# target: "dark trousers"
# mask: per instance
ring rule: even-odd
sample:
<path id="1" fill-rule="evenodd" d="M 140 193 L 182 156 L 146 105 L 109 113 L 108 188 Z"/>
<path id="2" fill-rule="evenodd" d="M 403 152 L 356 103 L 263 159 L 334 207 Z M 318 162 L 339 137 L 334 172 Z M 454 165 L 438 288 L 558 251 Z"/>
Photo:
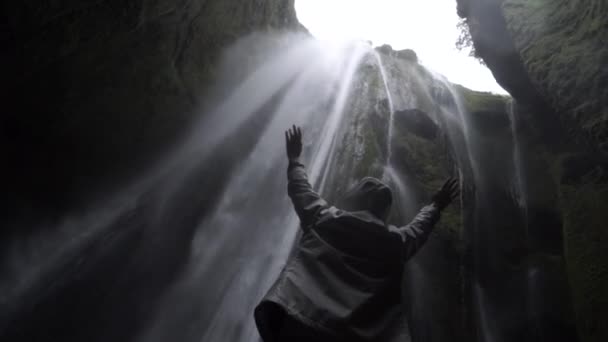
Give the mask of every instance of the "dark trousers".
<path id="1" fill-rule="evenodd" d="M 313 328 L 301 322 L 287 313 L 283 308 L 275 303 L 266 300 L 256 307 L 254 315 L 258 329 L 262 338 L 263 342 L 345 342 L 334 337 L 325 332 Z"/>
<path id="2" fill-rule="evenodd" d="M 285 315 L 277 336 L 277 342 L 341 342 L 336 339 L 331 337 L 320 331 L 311 328 L 301 323 L 288 315 Z"/>

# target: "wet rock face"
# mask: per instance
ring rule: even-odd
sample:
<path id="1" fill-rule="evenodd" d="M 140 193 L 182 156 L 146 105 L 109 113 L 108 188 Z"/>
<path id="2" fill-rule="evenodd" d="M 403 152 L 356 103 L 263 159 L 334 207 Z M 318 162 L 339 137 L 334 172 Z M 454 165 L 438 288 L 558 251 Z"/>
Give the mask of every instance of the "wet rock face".
<path id="1" fill-rule="evenodd" d="M 531 145 L 546 162 L 556 187 L 563 230 L 563 239 L 566 262 L 576 316 L 577 329 L 583 341 L 603 341 L 608 339 L 608 328 L 600 323 L 608 319 L 606 304 L 608 300 L 608 256 L 597 242 L 607 239 L 606 226 L 608 219 L 605 209 L 608 205 L 606 193 L 608 169 L 605 162 L 608 143 L 608 70 L 605 66 L 608 59 L 608 51 L 606 47 L 608 3 L 598 0 L 576 1 L 458 0 L 459 14 L 467 19 L 477 51 L 492 71 L 500 84 L 511 93 L 522 109 L 519 114 L 529 128 L 528 136 L 535 140 Z M 549 250 L 556 250 L 556 243 L 551 243 Z M 551 238 L 557 243 L 560 238 Z"/>
<path id="2" fill-rule="evenodd" d="M 532 84 L 507 29 L 500 10 L 500 0 L 458 0 L 458 14 L 462 17 L 467 19 L 477 54 L 481 57 L 492 72 L 498 83 L 514 97 L 524 99 L 530 102 L 536 103 L 538 98 L 537 93 Z"/>
<path id="3" fill-rule="evenodd" d="M 562 0 L 545 0 L 533 2 L 519 0 L 505 0 L 502 5 L 502 12 L 514 44 L 522 59 L 531 81 L 540 93 L 561 116 L 564 123 L 577 127 L 573 133 L 606 152 L 608 148 L 608 69 L 606 65 L 608 61 L 608 25 L 605 20 L 608 15 L 608 3 L 600 0 L 589 0 L 577 2 Z"/>
<path id="4" fill-rule="evenodd" d="M 201 95 L 213 79 L 215 63 L 222 49 L 243 34 L 257 30 L 298 28 L 292 1 L 250 1 L 245 4 L 235 1 L 214 0 L 176 1 L 144 0 L 126 2 L 110 1 L 19 2 L 3 5 L 2 38 L 7 44 L 1 58 L 11 86 L 5 91 L 8 107 L 0 122 L 0 143 L 7 159 L 2 162 L 8 175 L 3 186 L 16 195 L 11 201 L 17 207 L 72 203 L 99 189 L 113 187 L 141 172 L 142 167 L 159 158 L 172 144 L 205 105 Z"/>
<path id="5" fill-rule="evenodd" d="M 553 117 L 559 117 L 568 128 L 573 138 L 605 151 L 608 144 L 608 130 L 606 122 L 608 118 L 608 69 L 604 66 L 608 60 L 608 50 L 605 38 L 608 34 L 608 27 L 605 23 L 605 18 L 608 13 L 608 4 L 600 0 L 589 0 L 575 3 L 563 0 L 557 1 L 542 0 L 533 2 L 517 0 L 458 0 L 458 14 L 467 19 L 476 50 L 491 69 L 498 82 L 520 102 L 538 107 L 537 111 L 542 112 L 542 107 L 548 107 L 554 112 Z"/>
<path id="6" fill-rule="evenodd" d="M 426 139 L 431 140 L 436 138 L 438 133 L 438 126 L 431 120 L 427 114 L 420 110 L 415 108 L 413 109 L 408 109 L 397 111 L 395 113 L 396 120 L 395 125 L 399 125 L 404 129 L 414 134 Z"/>
<path id="7" fill-rule="evenodd" d="M 471 122 L 479 133 L 490 136 L 495 135 L 510 134 L 511 127 L 509 118 L 506 112 L 507 108 L 507 103 L 510 99 L 506 96 L 501 96 L 486 92 L 473 91 L 464 87 L 459 86 L 457 87 L 463 98 L 464 105 L 471 116 Z"/>

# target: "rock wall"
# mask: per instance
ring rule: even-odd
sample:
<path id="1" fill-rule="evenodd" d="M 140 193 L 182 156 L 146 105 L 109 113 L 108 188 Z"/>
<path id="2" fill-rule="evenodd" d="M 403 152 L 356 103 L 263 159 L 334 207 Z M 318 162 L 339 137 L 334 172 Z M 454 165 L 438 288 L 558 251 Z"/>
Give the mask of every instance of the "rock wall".
<path id="1" fill-rule="evenodd" d="M 608 330 L 604 323 L 608 317 L 608 255 L 600 243 L 608 238 L 607 222 L 608 190 L 606 147 L 607 143 L 608 83 L 608 51 L 606 38 L 608 34 L 608 5 L 602 0 L 572 1 L 458 0 L 459 15 L 467 18 L 476 49 L 493 72 L 498 82 L 514 96 L 519 106 L 518 114 L 528 128 L 528 135 L 538 160 L 543 160 L 556 186 L 556 196 L 563 225 L 563 236 L 565 255 L 579 335 L 583 341 L 603 341 L 608 339 Z"/>
<path id="2" fill-rule="evenodd" d="M 126 181 L 132 179 L 169 149 L 205 105 L 202 95 L 212 81 L 219 52 L 238 37 L 255 30 L 301 29 L 296 17 L 292 1 L 267 0 L 242 2 L 218 0 L 142 0 L 126 2 L 112 0 L 88 1 L 26 1 L 3 4 L 1 37 L 4 45 L 1 61 L 5 67 L 6 108 L 0 124 L 0 145 L 4 155 L 3 188 L 15 195 L 1 206 L 13 215 L 16 208 L 24 215 L 46 209 L 53 211 L 85 202 L 100 192 L 119 187 Z"/>
<path id="3" fill-rule="evenodd" d="M 339 204 L 339 196 L 362 177 L 371 176 L 383 179 L 393 190 L 393 204 L 389 223 L 400 226 L 407 224 L 432 195 L 455 170 L 454 162 L 446 145 L 445 136 L 433 118 L 438 114 L 439 106 L 429 92 L 437 84 L 431 74 L 418 63 L 412 50 L 395 51 L 387 45 L 377 49 L 378 55 L 370 54 L 365 57 L 350 88 L 349 99 L 344 110 L 346 117 L 337 142 L 340 147 L 331 163 L 332 175 L 328 181 L 328 201 Z M 410 340 L 419 341 L 465 341 L 469 330 L 466 311 L 469 305 L 464 305 L 463 263 L 462 222 L 460 205 L 455 204 L 444 212 L 441 220 L 426 244 L 415 257 L 406 264 L 403 282 L 403 307 L 406 312 L 408 328 L 403 321 L 399 337 L 395 337 L 394 341 Z M 394 110 L 391 116 L 391 104 Z M 382 64 L 382 71 L 378 59 Z"/>
<path id="4" fill-rule="evenodd" d="M 226 147 L 227 153 L 214 159 L 215 171 L 184 181 L 184 187 L 206 189 L 190 196 L 187 201 L 175 199 L 178 220 L 155 229 L 150 195 L 112 222 L 105 222 L 103 214 L 87 208 L 95 200 L 114 193 L 143 174 L 175 144 L 192 123 L 204 115 L 206 89 L 214 80 L 221 51 L 238 38 L 251 32 L 290 29 L 300 30 L 291 1 L 159 0 L 116 1 L 112 0 L 88 1 L 28 1 L 3 3 L 0 25 L 0 39 L 4 45 L 0 60 L 5 67 L 3 87 L 4 112 L 0 120 L 1 183 L 5 195 L 0 203 L 1 247 L 5 252 L 0 269 L 6 301 L 0 319 L 0 339 L 14 341 L 46 340 L 81 341 L 133 341 L 156 308 L 158 299 L 187 264 L 195 223 L 211 209 L 226 180 L 211 175 L 225 173 L 236 163 L 231 153 L 247 153 L 254 137 L 242 137 L 241 145 Z M 86 234 L 99 225 L 107 225 L 104 234 Z M 67 220 L 73 231 L 65 230 Z M 40 262 L 40 255 L 51 257 Z"/>
<path id="5" fill-rule="evenodd" d="M 556 191 L 546 160 L 539 157 L 538 144 L 530 138 L 525 126 L 515 128 L 508 114 L 510 97 L 472 91 L 459 85 L 453 85 L 418 64 L 412 51 L 398 52 L 385 45 L 377 50 L 382 68 L 372 54 L 366 57 L 358 70 L 344 111 L 346 116 L 338 142 L 339 149 L 331 165 L 334 174 L 329 180 L 328 199 L 332 201 L 361 177 L 373 176 L 385 179 L 393 188 L 395 196 L 391 224 L 403 224 L 409 221 L 447 177 L 455 174 L 458 164 L 464 184 L 464 202 L 455 204 L 447 210 L 424 248 L 407 263 L 403 286 L 403 304 L 408 314 L 409 331 L 413 341 L 460 341 L 492 339 L 508 341 L 512 338 L 529 341 L 539 340 L 568 341 L 576 340 L 563 257 L 562 226 L 556 200 Z M 525 151 L 521 177 L 527 180 L 524 204 L 514 184 L 514 163 L 515 139 Z M 471 171 L 472 159 L 479 168 Z"/>
<path id="6" fill-rule="evenodd" d="M 240 36 L 255 30 L 302 29 L 297 21 L 292 1 L 260 0 L 243 2 L 220 0 L 141 0 L 130 2 L 89 0 L 61 2 L 22 1 L 3 4 L 0 38 L 6 47 L 0 58 L 5 68 L 6 81 L 2 89 L 7 106 L 0 122 L 0 150 L 3 155 L 3 188 L 7 194 L 1 204 L 2 214 L 26 217 L 58 212 L 83 203 L 134 178 L 169 149 L 206 104 L 201 95 L 213 80 L 219 52 Z M 532 221 L 537 228 L 533 237 L 534 251 L 541 251 L 524 262 L 558 269 L 547 277 L 561 284 L 559 273 L 560 258 L 565 254 L 580 336 L 586 341 L 608 341 L 608 328 L 601 323 L 608 319 L 608 257 L 605 246 L 608 200 L 607 115 L 607 4 L 601 0 L 534 0 L 458 0 L 459 14 L 468 19 L 476 48 L 499 82 L 517 101 L 517 114 L 523 119 L 535 189 L 531 191 Z M 433 305 L 422 308 L 414 334 L 423 339 L 433 330 L 438 340 L 463 339 L 471 332 L 470 307 L 459 305 L 465 294 L 461 268 L 469 246 L 461 246 L 462 229 L 459 214 L 449 212 L 425 249 L 412 264 L 425 270 L 425 298 L 434 298 Z M 436 130 L 424 117 L 434 110 L 433 99 L 420 87 L 403 90 L 413 92 L 418 102 L 396 113 L 394 143 L 401 156 L 395 159 L 396 168 L 413 175 L 409 180 L 418 193 L 416 201 L 423 201 L 445 176 L 451 164 Z M 122 283 L 115 285 L 115 266 L 123 263 L 131 251 L 131 244 L 120 254 L 107 252 L 111 260 L 104 263 L 103 270 L 92 268 L 71 289 L 47 303 L 44 313 L 32 319 L 40 319 L 55 336 L 91 337 L 86 321 L 74 335 L 52 308 L 67 303 L 73 317 L 89 315 L 89 307 L 73 298 L 91 298 L 88 290 L 113 286 L 133 290 L 150 286 L 150 279 L 141 275 L 138 285 L 133 287 L 131 273 L 124 271 Z M 501 120 L 483 120 L 497 111 L 498 102 L 463 91 L 469 108 L 487 132 L 505 132 L 504 112 Z M 370 160 L 385 153 L 386 136 L 356 129 L 353 134 L 368 134 Z M 135 324 L 126 323 L 98 338 L 128 336 Z M 411 50 L 393 54 L 410 64 L 406 68 L 417 69 L 416 57 Z M 377 102 L 369 109 L 374 113 L 386 113 L 387 102 Z M 562 307 L 557 290 L 542 299 Z M 369 165 L 360 174 L 379 173 L 378 165 Z M 156 273 L 160 263 L 150 262 L 147 268 L 143 272 Z M 131 297 L 127 294 L 109 301 L 107 307 Z M 173 270 L 179 262 L 166 263 L 163 269 Z M 377 132 L 383 130 L 377 122 L 369 122 Z M 110 327 L 115 322 L 108 318 L 101 326 Z M 527 253 L 513 253 L 518 262 Z M 108 300 L 100 289 L 99 302 Z M 554 322 L 563 322 L 565 315 L 558 315 Z M 30 327 L 29 321 L 24 324 L 18 334 Z M 507 222 L 502 233 L 510 237 Z M 420 79 L 430 76 L 418 70 Z M 78 259 L 74 268 L 83 267 Z M 376 88 L 383 87 L 376 78 Z M 567 307 L 555 311 L 568 312 Z"/>
<path id="7" fill-rule="evenodd" d="M 535 1 L 508 0 L 503 2 L 502 9 L 508 31 L 532 83 L 541 95 L 560 116 L 566 125 L 587 144 L 608 152 L 608 70 L 606 66 L 608 59 L 608 23 L 605 18 L 608 13 L 608 3 L 600 0 L 565 1 L 566 0 L 550 1 L 545 0 Z"/>

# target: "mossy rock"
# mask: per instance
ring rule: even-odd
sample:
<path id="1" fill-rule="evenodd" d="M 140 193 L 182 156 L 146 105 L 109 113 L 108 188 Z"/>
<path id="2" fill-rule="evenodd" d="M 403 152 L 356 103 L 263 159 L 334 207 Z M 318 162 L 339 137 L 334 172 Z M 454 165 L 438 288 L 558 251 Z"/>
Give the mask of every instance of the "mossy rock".
<path id="1" fill-rule="evenodd" d="M 395 54 L 397 58 L 403 59 L 414 63 L 418 63 L 418 59 L 417 55 L 415 51 L 410 49 L 405 49 L 403 50 L 397 50 Z"/>
<path id="2" fill-rule="evenodd" d="M 507 25 L 530 79 L 541 94 L 561 116 L 566 125 L 571 125 L 571 129 L 576 136 L 583 138 L 589 143 L 608 151 L 608 69 L 606 65 L 608 61 L 608 2 L 601 0 L 533 0 L 503 0 L 502 7 Z"/>
<path id="3" fill-rule="evenodd" d="M 495 94 L 488 92 L 474 91 L 458 84 L 454 86 L 462 97 L 464 103 L 463 104 L 469 112 L 505 112 L 507 104 L 511 97 L 508 96 Z"/>

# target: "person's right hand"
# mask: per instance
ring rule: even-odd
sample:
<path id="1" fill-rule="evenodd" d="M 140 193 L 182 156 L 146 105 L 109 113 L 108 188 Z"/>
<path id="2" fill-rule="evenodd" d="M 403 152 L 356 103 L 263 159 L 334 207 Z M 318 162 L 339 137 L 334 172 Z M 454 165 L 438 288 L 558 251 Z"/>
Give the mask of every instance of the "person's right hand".
<path id="1" fill-rule="evenodd" d="M 286 148 L 287 156 L 290 162 L 297 161 L 299 158 L 302 151 L 302 135 L 300 127 L 293 125 L 293 127 L 285 132 Z"/>
<path id="2" fill-rule="evenodd" d="M 460 192 L 459 187 L 458 178 L 449 178 L 443 185 L 440 190 L 435 193 L 432 198 L 432 202 L 436 204 L 441 211 L 450 204 L 454 200 L 458 198 Z"/>

